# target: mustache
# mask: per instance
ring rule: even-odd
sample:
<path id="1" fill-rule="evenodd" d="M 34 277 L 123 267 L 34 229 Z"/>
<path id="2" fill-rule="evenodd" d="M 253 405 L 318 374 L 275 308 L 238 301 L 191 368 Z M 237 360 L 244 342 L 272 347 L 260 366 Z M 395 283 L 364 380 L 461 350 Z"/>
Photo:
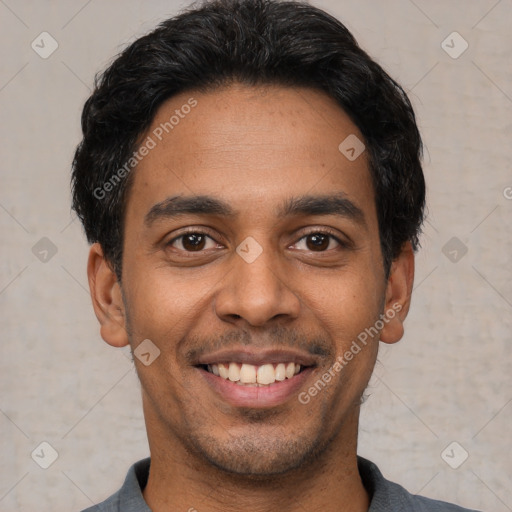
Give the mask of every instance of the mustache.
<path id="1" fill-rule="evenodd" d="M 197 335 L 188 336 L 180 341 L 186 346 L 185 357 L 187 363 L 192 364 L 199 358 L 204 355 L 218 350 L 250 345 L 254 347 L 279 349 L 291 348 L 298 349 L 317 357 L 330 358 L 334 357 L 334 351 L 333 342 L 323 335 L 308 335 L 295 329 L 291 329 L 281 326 L 275 326 L 260 333 L 256 333 L 240 329 L 227 332 L 219 336 L 206 337 Z"/>

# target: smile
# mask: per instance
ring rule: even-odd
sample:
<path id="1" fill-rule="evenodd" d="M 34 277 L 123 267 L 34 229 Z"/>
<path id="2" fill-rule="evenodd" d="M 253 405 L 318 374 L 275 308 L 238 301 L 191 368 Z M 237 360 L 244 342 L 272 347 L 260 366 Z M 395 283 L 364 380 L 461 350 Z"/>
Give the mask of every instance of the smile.
<path id="1" fill-rule="evenodd" d="M 260 365 L 256 365 L 245 363 L 229 362 L 231 363 L 209 364 L 204 366 L 207 371 L 212 374 L 240 385 L 252 387 L 269 386 L 277 382 L 281 382 L 287 379 L 290 379 L 299 373 L 304 367 L 293 362 L 272 364 L 270 363 Z"/>
<path id="2" fill-rule="evenodd" d="M 279 348 L 247 346 L 243 347 L 239 346 L 204 354 L 196 359 L 194 366 L 199 371 L 199 375 L 208 388 L 213 400 L 220 400 L 235 407 L 256 408 L 268 408 L 282 405 L 296 397 L 319 363 L 318 357 L 310 353 L 290 348 L 285 349 Z"/>
<path id="3" fill-rule="evenodd" d="M 288 402 L 294 403 L 300 391 L 306 384 L 307 379 L 312 375 L 315 366 L 304 366 L 294 363 L 262 364 L 257 366 L 245 363 L 227 363 L 200 365 L 196 367 L 205 384 L 213 394 L 211 398 L 218 399 L 235 407 L 239 407 L 255 409 L 266 409 L 284 405 Z"/>

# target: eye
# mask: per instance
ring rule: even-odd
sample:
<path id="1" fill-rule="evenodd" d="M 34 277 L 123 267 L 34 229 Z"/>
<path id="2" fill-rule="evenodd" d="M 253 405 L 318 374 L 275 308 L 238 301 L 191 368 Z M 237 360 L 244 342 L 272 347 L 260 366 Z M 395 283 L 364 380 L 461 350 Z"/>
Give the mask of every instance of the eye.
<path id="1" fill-rule="evenodd" d="M 340 247 L 344 245 L 339 239 L 332 234 L 328 232 L 323 232 L 319 231 L 309 233 L 301 238 L 295 245 L 297 246 L 304 241 L 304 246 L 303 244 L 302 250 L 308 250 L 314 252 L 324 252 L 333 248 Z M 301 249 L 300 247 L 297 248 Z"/>
<path id="2" fill-rule="evenodd" d="M 218 244 L 207 234 L 200 232 L 187 232 L 169 241 L 167 245 L 187 252 L 199 252 L 206 249 L 215 248 Z M 208 246 L 208 241 L 211 244 Z"/>

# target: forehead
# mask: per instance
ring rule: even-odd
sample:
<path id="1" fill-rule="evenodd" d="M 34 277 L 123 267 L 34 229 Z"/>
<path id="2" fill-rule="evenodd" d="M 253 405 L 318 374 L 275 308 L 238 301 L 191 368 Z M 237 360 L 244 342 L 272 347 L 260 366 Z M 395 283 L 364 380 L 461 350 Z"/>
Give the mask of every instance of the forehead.
<path id="1" fill-rule="evenodd" d="M 374 210 L 373 191 L 365 152 L 352 161 L 339 149 L 344 140 L 363 140 L 362 135 L 346 113 L 334 101 L 322 92 L 310 89 L 275 86 L 249 86 L 235 84 L 207 93 L 192 91 L 179 94 L 162 104 L 142 141 L 149 149 L 137 165 L 128 202 L 127 217 L 136 212 L 140 219 L 154 204 L 176 195 L 207 195 L 222 198 L 240 212 L 247 211 L 253 217 L 272 209 L 285 197 L 341 192 L 360 205 L 362 209 Z"/>

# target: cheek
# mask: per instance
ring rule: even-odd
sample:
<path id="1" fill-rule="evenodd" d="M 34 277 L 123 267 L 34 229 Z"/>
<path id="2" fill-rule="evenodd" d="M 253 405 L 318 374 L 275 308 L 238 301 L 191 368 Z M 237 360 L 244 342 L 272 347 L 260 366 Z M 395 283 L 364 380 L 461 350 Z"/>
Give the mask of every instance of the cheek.
<path id="1" fill-rule="evenodd" d="M 144 272 L 136 272 L 126 276 L 127 291 L 126 296 L 129 313 L 130 327 L 135 330 L 136 335 L 157 340 L 175 340 L 181 337 L 184 332 L 194 321 L 195 317 L 204 306 L 204 302 L 207 295 L 208 287 L 203 280 L 192 278 L 188 275 L 177 276 L 172 274 L 168 268 L 147 269 L 147 265 L 140 265 L 137 269 L 144 269 Z"/>
<path id="2" fill-rule="evenodd" d="M 374 324 L 380 313 L 385 292 L 384 285 L 377 281 L 368 277 L 374 275 L 370 269 L 364 272 L 355 269 L 341 269 L 337 275 L 333 275 L 321 282 L 313 289 L 309 288 L 308 292 L 303 294 L 303 303 L 314 317 L 313 321 L 321 324 L 337 344 L 341 350 L 354 339 L 366 328 Z"/>

